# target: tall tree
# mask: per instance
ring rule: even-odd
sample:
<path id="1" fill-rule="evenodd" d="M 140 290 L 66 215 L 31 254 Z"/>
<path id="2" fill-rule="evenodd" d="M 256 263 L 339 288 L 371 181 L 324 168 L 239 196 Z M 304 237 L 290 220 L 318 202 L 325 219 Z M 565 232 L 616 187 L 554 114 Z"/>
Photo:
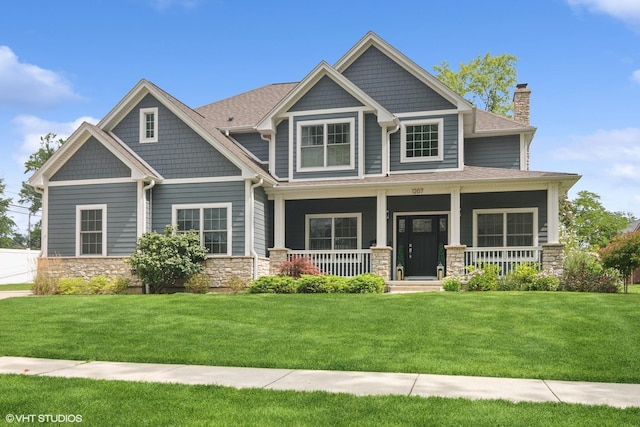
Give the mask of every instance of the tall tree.
<path id="1" fill-rule="evenodd" d="M 466 63 L 461 63 L 458 72 L 452 70 L 446 61 L 433 67 L 439 80 L 461 96 L 465 97 L 470 96 L 473 104 L 480 102 L 479 107 L 491 112 L 511 118 L 509 112 L 512 108 L 512 104 L 509 90 L 515 86 L 517 74 L 515 66 L 518 57 L 505 53 L 497 56 L 487 53 L 483 56 L 479 56 Z"/>
<path id="2" fill-rule="evenodd" d="M 36 152 L 31 154 L 25 164 L 25 174 L 35 172 L 42 167 L 45 163 L 65 141 L 62 137 L 57 139 L 56 133 L 49 133 L 40 137 L 40 147 Z M 19 194 L 20 196 L 19 202 L 28 206 L 30 214 L 35 214 L 42 208 L 42 196 L 32 187 L 23 182 L 22 187 Z M 30 238 L 29 244 L 31 248 L 40 248 L 41 221 L 37 221 L 29 232 Z"/>
<path id="3" fill-rule="evenodd" d="M 16 225 L 12 218 L 8 217 L 9 206 L 12 200 L 9 198 L 4 198 L 4 193 L 6 186 L 3 179 L 0 177 L 0 247 L 5 248 L 13 247 L 13 243 L 14 229 Z"/>

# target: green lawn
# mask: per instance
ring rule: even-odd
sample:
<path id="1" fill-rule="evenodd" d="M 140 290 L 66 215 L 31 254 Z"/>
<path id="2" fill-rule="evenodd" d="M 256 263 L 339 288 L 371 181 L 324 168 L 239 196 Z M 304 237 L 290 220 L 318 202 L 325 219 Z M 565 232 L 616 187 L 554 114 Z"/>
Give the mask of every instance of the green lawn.
<path id="1" fill-rule="evenodd" d="M 629 293 L 636 293 L 640 294 L 640 284 L 635 284 L 633 285 L 629 285 L 628 290 Z"/>
<path id="2" fill-rule="evenodd" d="M 401 426 L 527 426 L 532 427 L 637 426 L 640 419 L 640 408 L 618 409 L 602 406 L 589 406 L 551 403 L 511 403 L 503 401 L 473 401 L 461 399 L 427 398 L 400 396 L 377 396 L 357 397 L 351 395 L 316 392 L 271 391 L 256 389 L 239 390 L 215 386 L 196 386 L 39 377 L 12 375 L 0 375 L 0 420 L 8 415 L 32 414 L 73 415 L 76 423 L 12 423 L 22 425 L 151 426 Z M 0 425 L 11 425 L 0 421 Z"/>
<path id="3" fill-rule="evenodd" d="M 496 293 L 440 293 L 393 295 L 200 295 L 61 296 L 0 299 L 0 355 L 75 359 L 265 367 L 408 372 L 640 383 L 640 341 L 637 328 L 640 323 L 640 295 L 557 293 Z"/>
<path id="4" fill-rule="evenodd" d="M 33 285 L 31 284 L 3 284 L 5 285 L 0 284 L 0 291 L 4 291 L 25 290 L 31 290 L 31 289 Z"/>

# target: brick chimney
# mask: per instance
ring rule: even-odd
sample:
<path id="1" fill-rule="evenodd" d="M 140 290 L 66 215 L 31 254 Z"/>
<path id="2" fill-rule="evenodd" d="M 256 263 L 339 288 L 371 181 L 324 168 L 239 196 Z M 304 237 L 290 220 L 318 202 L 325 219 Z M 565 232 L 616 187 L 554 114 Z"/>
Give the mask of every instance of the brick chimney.
<path id="1" fill-rule="evenodd" d="M 524 125 L 530 125 L 530 98 L 531 90 L 527 88 L 527 83 L 521 83 L 516 85 L 516 89 L 514 92 L 513 98 L 514 108 L 513 106 L 514 114 L 514 119 L 515 121 Z"/>

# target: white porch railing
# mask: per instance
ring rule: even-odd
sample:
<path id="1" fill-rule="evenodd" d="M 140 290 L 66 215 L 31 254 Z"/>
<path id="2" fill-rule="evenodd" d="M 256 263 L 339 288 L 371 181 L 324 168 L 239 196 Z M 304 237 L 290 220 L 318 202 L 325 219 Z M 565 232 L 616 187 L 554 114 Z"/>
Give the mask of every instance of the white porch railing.
<path id="1" fill-rule="evenodd" d="M 371 272 L 371 249 L 362 249 L 360 250 L 324 250 L 320 251 L 314 250 L 290 250 L 288 254 L 288 260 L 297 257 L 305 257 L 310 258 L 315 265 L 319 268 L 322 273 L 346 277 L 352 277 L 361 274 Z"/>
<path id="2" fill-rule="evenodd" d="M 470 265 L 477 266 L 482 263 L 487 263 L 500 265 L 502 275 L 505 275 L 514 269 L 517 264 L 524 262 L 538 263 L 540 267 L 542 258 L 542 247 L 500 247 L 496 248 L 484 247 L 469 247 L 465 249 L 464 257 L 465 267 Z"/>

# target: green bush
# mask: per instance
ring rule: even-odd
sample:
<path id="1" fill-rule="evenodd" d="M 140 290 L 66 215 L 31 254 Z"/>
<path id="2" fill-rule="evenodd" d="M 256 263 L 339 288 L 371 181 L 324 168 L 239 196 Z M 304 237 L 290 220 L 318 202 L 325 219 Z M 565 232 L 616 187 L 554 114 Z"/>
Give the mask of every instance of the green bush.
<path id="1" fill-rule="evenodd" d="M 80 277 L 76 277 L 70 278 L 66 277 L 58 279 L 57 287 L 58 293 L 62 295 L 68 295 L 91 294 L 96 292 L 89 292 L 89 288 L 88 283 L 84 278 Z"/>
<path id="2" fill-rule="evenodd" d="M 615 293 L 619 292 L 622 281 L 620 274 L 617 270 L 610 268 L 604 268 L 594 254 L 582 251 L 574 251 L 567 256 L 565 260 L 562 278 L 558 289 L 564 291 L 588 292 Z"/>
<path id="3" fill-rule="evenodd" d="M 500 266 L 496 264 L 484 263 L 480 263 L 478 267 L 472 266 L 466 266 L 467 270 L 471 276 L 466 285 L 466 290 L 471 291 L 497 291 Z"/>
<path id="4" fill-rule="evenodd" d="M 454 276 L 446 276 L 442 282 L 442 286 L 445 291 L 454 292 L 458 292 L 461 290 L 462 286 L 462 280 L 460 277 Z"/>
<path id="5" fill-rule="evenodd" d="M 551 269 L 552 270 L 544 270 L 539 272 L 534 276 L 533 281 L 533 285 L 531 290 L 544 291 L 557 291 L 559 287 L 560 283 L 560 279 L 558 275 L 555 271 Z"/>
<path id="6" fill-rule="evenodd" d="M 347 284 L 349 293 L 381 293 L 384 291 L 385 283 L 384 279 L 381 277 L 372 273 L 365 273 L 354 277 L 349 280 Z"/>
<path id="7" fill-rule="evenodd" d="M 345 277 L 338 276 L 332 275 L 322 276 L 325 278 L 327 291 L 329 293 L 345 293 L 349 291 L 349 279 Z"/>
<path id="8" fill-rule="evenodd" d="M 81 277 L 65 278 L 59 279 L 57 283 L 57 293 L 64 295 L 79 295 L 102 294 L 115 294 L 124 293 L 130 284 L 130 280 L 120 277 L 108 278 L 104 276 L 95 276 L 88 280 L 88 281 Z"/>
<path id="9" fill-rule="evenodd" d="M 349 279 L 343 277 L 331 275 L 302 275 L 297 281 L 297 292 L 302 293 L 341 293 L 348 292 L 349 288 L 348 285 Z"/>
<path id="10" fill-rule="evenodd" d="M 249 286 L 249 293 L 296 293 L 297 289 L 297 284 L 294 278 L 287 276 L 276 275 L 278 276 L 263 276 L 252 282 Z"/>
<path id="11" fill-rule="evenodd" d="M 210 288 L 211 280 L 209 276 L 203 273 L 199 273 L 190 277 L 185 281 L 184 286 L 186 291 L 192 293 L 200 294 L 204 294 L 208 292 Z"/>

